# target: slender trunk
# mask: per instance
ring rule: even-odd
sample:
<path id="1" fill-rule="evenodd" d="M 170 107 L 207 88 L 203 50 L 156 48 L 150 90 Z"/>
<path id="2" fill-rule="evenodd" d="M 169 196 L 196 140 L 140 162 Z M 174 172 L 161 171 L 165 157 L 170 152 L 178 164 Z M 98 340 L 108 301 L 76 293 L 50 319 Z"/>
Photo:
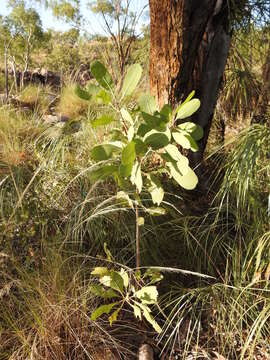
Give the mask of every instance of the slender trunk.
<path id="1" fill-rule="evenodd" d="M 229 32 L 229 20 L 227 4 L 227 0 L 181 0 L 177 1 L 169 0 L 150 0 L 151 34 L 150 67 L 150 79 L 151 91 L 158 99 L 160 108 L 164 103 L 170 103 L 174 106 L 185 98 L 192 90 L 196 90 L 196 95 L 201 101 L 201 107 L 198 113 L 194 115 L 192 120 L 204 128 L 204 137 L 199 144 L 199 152 L 194 155 L 190 156 L 194 165 L 202 160 L 208 137 L 219 90 L 229 51 L 231 36 Z"/>
<path id="2" fill-rule="evenodd" d="M 141 265 L 140 254 L 140 242 L 139 225 L 139 208 L 137 203 L 135 208 L 136 218 L 136 268 L 139 269 Z"/>
<path id="3" fill-rule="evenodd" d="M 5 43 L 4 63 L 5 61 L 5 88 L 6 96 L 6 100 L 8 100 L 9 94 L 9 86 L 8 79 L 9 81 L 8 66 L 8 47 Z"/>
<path id="4" fill-rule="evenodd" d="M 17 94 L 18 91 L 17 75 L 16 63 L 14 57 L 12 57 L 11 63 L 13 74 L 14 80 L 15 90 Z"/>

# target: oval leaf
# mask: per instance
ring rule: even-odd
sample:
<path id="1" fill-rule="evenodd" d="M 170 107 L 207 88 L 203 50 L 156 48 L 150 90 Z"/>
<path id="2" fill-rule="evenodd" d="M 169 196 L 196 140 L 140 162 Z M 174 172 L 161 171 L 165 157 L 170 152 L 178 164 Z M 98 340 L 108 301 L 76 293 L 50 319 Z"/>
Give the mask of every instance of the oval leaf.
<path id="1" fill-rule="evenodd" d="M 182 105 L 177 113 L 176 119 L 184 119 L 191 116 L 192 115 L 199 109 L 200 105 L 200 100 L 198 99 L 193 99 L 188 102 Z"/>
<path id="2" fill-rule="evenodd" d="M 97 81 L 103 88 L 107 90 L 111 90 L 114 86 L 112 78 L 110 74 L 102 63 L 98 61 L 95 61 L 91 66 L 91 72 L 94 77 Z"/>
<path id="3" fill-rule="evenodd" d="M 105 114 L 100 117 L 101 118 L 95 119 L 92 121 L 91 122 L 92 127 L 95 128 L 100 126 L 104 126 L 109 124 L 113 122 L 114 120 L 115 122 L 115 118 L 111 115 L 107 115 Z"/>
<path id="4" fill-rule="evenodd" d="M 122 152 L 122 156 L 121 161 L 122 165 L 127 166 L 125 165 L 133 164 L 136 158 L 135 146 L 135 142 L 131 141 L 132 142 L 129 142 L 123 150 Z"/>
<path id="5" fill-rule="evenodd" d="M 141 78 L 142 72 L 142 67 L 138 64 L 133 64 L 135 65 L 131 65 L 128 69 L 125 77 L 124 80 L 121 93 L 121 97 L 123 98 L 126 96 L 127 96 L 131 95 L 137 86 Z"/>

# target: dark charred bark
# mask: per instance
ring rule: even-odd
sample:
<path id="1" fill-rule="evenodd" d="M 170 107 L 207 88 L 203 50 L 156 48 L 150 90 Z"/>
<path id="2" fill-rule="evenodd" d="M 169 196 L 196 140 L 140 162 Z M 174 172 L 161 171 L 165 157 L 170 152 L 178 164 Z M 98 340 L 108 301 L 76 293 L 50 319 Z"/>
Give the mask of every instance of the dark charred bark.
<path id="1" fill-rule="evenodd" d="M 231 36 L 229 29 L 229 16 L 227 4 L 227 0 L 150 0 L 151 32 L 150 73 L 151 93 L 157 96 L 160 108 L 164 103 L 170 103 L 174 106 L 185 98 L 192 90 L 196 90 L 196 95 L 201 101 L 201 109 L 194 115 L 192 120 L 204 128 L 204 138 L 199 142 L 199 152 L 190 156 L 194 166 L 202 160 L 212 122 L 213 115 L 229 51 Z"/>

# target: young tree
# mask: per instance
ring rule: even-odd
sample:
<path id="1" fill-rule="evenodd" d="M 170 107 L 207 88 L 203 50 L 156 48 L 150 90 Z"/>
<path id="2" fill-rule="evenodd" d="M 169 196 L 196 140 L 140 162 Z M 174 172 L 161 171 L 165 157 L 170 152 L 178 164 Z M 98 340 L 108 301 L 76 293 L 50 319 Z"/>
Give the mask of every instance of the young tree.
<path id="1" fill-rule="evenodd" d="M 12 27 L 13 38 L 14 38 L 12 49 L 13 57 L 12 55 L 13 66 L 15 70 L 16 61 L 17 63 L 19 59 L 19 62 L 22 66 L 21 86 L 25 85 L 24 84 L 24 80 L 25 74 L 29 69 L 31 58 L 31 54 L 34 48 L 40 47 L 43 37 L 43 32 L 41 20 L 39 15 L 35 9 L 31 8 L 27 8 L 25 2 L 22 0 L 17 1 L 10 1 L 11 12 L 9 17 Z"/>
<path id="2" fill-rule="evenodd" d="M 260 14 L 264 13 L 268 22 L 270 9 L 269 0 L 243 0 L 239 1 L 231 0 L 181 0 L 177 1 L 167 0 L 150 0 L 151 39 L 150 62 L 150 77 L 152 93 L 157 96 L 160 106 L 167 102 L 174 104 L 182 100 L 194 88 L 197 97 L 201 99 L 201 107 L 199 112 L 195 114 L 193 120 L 204 128 L 204 137 L 199 143 L 200 151 L 195 154 L 196 159 L 193 158 L 194 163 L 198 163 L 202 160 L 208 137 L 215 107 L 230 47 L 233 27 L 245 26 L 251 21 L 253 16 L 261 19 Z"/>
<path id="3" fill-rule="evenodd" d="M 129 59 L 132 46 L 137 38 L 138 22 L 146 9 L 146 5 L 141 7 L 141 9 L 137 12 L 132 11 L 131 6 L 133 0 L 97 0 L 92 2 L 91 0 L 90 7 L 93 12 L 101 16 L 104 25 L 104 29 L 110 37 L 113 43 L 117 56 L 121 77 L 123 77 L 125 71 L 125 67 L 127 64 Z"/>
<path id="4" fill-rule="evenodd" d="M 9 79 L 8 66 L 8 62 L 9 50 L 11 45 L 12 39 L 10 28 L 10 24 L 8 19 L 9 18 L 0 16 L 0 46 L 4 56 L 5 86 L 6 99 L 8 99 L 9 93 L 9 85 L 8 81 Z"/>

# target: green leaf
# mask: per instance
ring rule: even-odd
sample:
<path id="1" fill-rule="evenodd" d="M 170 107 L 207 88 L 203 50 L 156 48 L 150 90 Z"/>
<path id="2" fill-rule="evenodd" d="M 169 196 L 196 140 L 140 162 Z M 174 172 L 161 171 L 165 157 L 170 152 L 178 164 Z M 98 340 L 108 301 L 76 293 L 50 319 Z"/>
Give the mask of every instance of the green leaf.
<path id="1" fill-rule="evenodd" d="M 126 109 L 122 108 L 120 111 L 122 116 L 125 121 L 126 121 L 131 125 L 135 124 L 134 123 L 132 118 L 128 111 Z"/>
<path id="2" fill-rule="evenodd" d="M 103 245 L 104 251 L 105 253 L 108 261 L 112 261 L 113 258 L 111 253 L 110 250 L 109 250 L 106 242 L 104 242 L 104 247 Z"/>
<path id="3" fill-rule="evenodd" d="M 140 226 L 144 226 L 145 222 L 145 221 L 143 217 L 139 217 L 138 220 L 138 225 Z"/>
<path id="4" fill-rule="evenodd" d="M 126 288 L 128 288 L 129 283 L 129 279 L 128 274 L 122 267 L 121 270 L 119 273 L 120 276 L 122 277 L 124 286 Z"/>
<path id="5" fill-rule="evenodd" d="M 140 299 L 143 304 L 155 304 L 157 303 L 158 293 L 156 286 L 146 286 L 135 292 L 136 297 Z"/>
<path id="6" fill-rule="evenodd" d="M 141 112 L 143 112 L 149 114 L 153 114 L 158 110 L 158 106 L 156 98 L 149 94 L 143 94 L 139 99 L 139 104 Z"/>
<path id="7" fill-rule="evenodd" d="M 172 116 L 172 109 L 170 105 L 166 104 L 162 107 L 162 108 L 160 112 L 166 119 L 168 123 L 171 120 Z"/>
<path id="8" fill-rule="evenodd" d="M 119 303 L 116 302 L 111 304 L 105 305 L 103 305 L 97 308 L 91 315 L 91 320 L 95 321 L 98 318 L 102 315 L 105 314 L 109 314 L 112 309 Z"/>
<path id="9" fill-rule="evenodd" d="M 78 85 L 76 85 L 75 88 L 75 94 L 80 98 L 84 100 L 88 100 L 86 101 L 90 100 L 91 97 L 88 92 L 83 89 Z"/>
<path id="10" fill-rule="evenodd" d="M 109 273 L 109 270 L 105 267 L 97 267 L 90 273 L 93 275 L 103 276 Z"/>
<path id="11" fill-rule="evenodd" d="M 133 163 L 129 163 L 131 164 L 124 165 L 120 164 L 119 171 L 120 176 L 124 178 L 128 178 L 131 174 L 133 166 Z"/>
<path id="12" fill-rule="evenodd" d="M 105 104 L 103 105 L 108 105 L 111 101 L 112 99 L 110 93 L 102 89 L 101 89 L 97 95 L 96 96 L 96 101 L 97 103 L 102 105 Z"/>
<path id="13" fill-rule="evenodd" d="M 170 144 L 165 147 L 166 152 L 172 157 L 170 158 L 174 159 L 175 161 L 179 161 L 181 160 L 183 156 L 179 151 L 177 147 L 174 145 Z"/>
<path id="14" fill-rule="evenodd" d="M 157 332 L 157 333 L 161 333 L 162 330 L 158 324 L 154 319 L 151 314 L 151 310 L 150 309 L 147 305 L 136 302 L 136 305 L 143 311 L 143 315 L 146 320 L 148 321 Z"/>
<path id="15" fill-rule="evenodd" d="M 117 293 L 112 289 L 105 290 L 101 285 L 96 284 L 89 286 L 89 289 L 91 293 L 104 299 L 108 299 L 112 298 L 119 297 L 118 293 Z"/>
<path id="16" fill-rule="evenodd" d="M 161 132 L 154 129 L 153 129 L 144 136 L 143 140 L 145 144 L 151 146 L 151 147 L 153 150 L 157 150 L 163 148 L 169 144 L 171 135 L 169 130 L 168 128 L 166 132 Z"/>
<path id="17" fill-rule="evenodd" d="M 142 320 L 142 315 L 140 307 L 139 307 L 136 305 L 131 305 L 133 309 L 135 318 L 140 318 L 138 319 Z"/>
<path id="18" fill-rule="evenodd" d="M 140 124 L 140 125 L 137 131 L 137 135 L 141 137 L 144 137 L 146 133 L 147 133 L 152 130 L 152 127 L 149 126 L 145 124 Z"/>
<path id="19" fill-rule="evenodd" d="M 92 170 L 89 176 L 90 176 L 90 180 L 94 182 L 94 181 L 103 180 L 112 175 L 116 172 L 118 171 L 118 167 L 115 165 L 104 165 L 93 171 Z"/>
<path id="20" fill-rule="evenodd" d="M 190 101 L 194 96 L 195 95 L 195 91 L 193 90 L 187 97 L 184 101 L 184 102 L 181 103 L 177 108 L 175 112 L 178 113 L 178 112 L 181 108 L 182 106 L 183 108 L 183 105 Z"/>
<path id="21" fill-rule="evenodd" d="M 101 62 L 97 61 L 95 61 L 95 62 L 91 64 L 91 72 L 94 77 L 97 81 L 104 89 L 109 90 L 113 89 L 114 86 L 113 81 L 111 76 L 105 67 Z"/>
<path id="22" fill-rule="evenodd" d="M 137 86 L 141 78 L 142 72 L 142 67 L 138 64 L 133 64 L 135 65 L 131 65 L 128 69 L 125 77 L 123 83 L 121 94 L 121 98 L 131 95 Z"/>
<path id="23" fill-rule="evenodd" d="M 139 192 L 139 194 L 142 190 L 143 181 L 142 180 L 141 169 L 141 165 L 136 161 L 133 166 L 132 170 L 131 177 L 130 179 L 132 184 L 135 185 Z"/>
<path id="24" fill-rule="evenodd" d="M 112 315 L 109 316 L 109 321 L 111 327 L 113 323 L 113 322 L 117 321 L 118 314 L 121 308 L 119 308 L 113 312 Z"/>
<path id="25" fill-rule="evenodd" d="M 203 131 L 202 127 L 194 123 L 190 122 L 186 122 L 176 126 L 181 130 L 187 132 L 191 135 L 194 140 L 200 140 L 202 137 L 203 139 Z"/>
<path id="26" fill-rule="evenodd" d="M 113 153 L 113 152 L 121 150 L 122 149 L 118 146 L 113 144 L 102 144 L 94 147 L 91 151 L 90 155 L 93 160 L 98 161 L 107 160 L 111 158 Z"/>
<path id="27" fill-rule="evenodd" d="M 191 116 L 192 115 L 199 109 L 200 105 L 200 100 L 198 99 L 193 99 L 188 102 L 182 105 L 178 111 L 177 110 L 177 114 L 176 119 L 184 119 Z"/>
<path id="28" fill-rule="evenodd" d="M 196 175 L 194 171 L 190 168 L 189 169 L 184 175 L 180 173 L 179 169 L 172 163 L 167 163 L 165 164 L 169 167 L 171 176 L 172 176 L 177 183 L 182 187 L 187 190 L 192 190 L 196 188 L 198 181 L 197 175 Z"/>
<path id="29" fill-rule="evenodd" d="M 95 128 L 99 126 L 104 126 L 109 124 L 115 121 L 115 120 L 114 116 L 110 115 L 103 114 L 100 118 L 92 120 L 91 123 L 92 127 Z"/>
<path id="30" fill-rule="evenodd" d="M 187 133 L 183 132 L 173 131 L 172 134 L 173 137 L 176 142 L 184 148 L 186 149 L 190 149 L 194 152 L 198 151 L 198 146 L 194 139 L 193 140 L 192 136 Z"/>
<path id="31" fill-rule="evenodd" d="M 158 178 L 151 174 L 149 178 L 151 186 L 150 186 L 148 190 L 150 193 L 152 198 L 153 204 L 157 204 L 159 206 L 163 200 L 164 196 L 164 191 L 158 179 Z"/>
<path id="32" fill-rule="evenodd" d="M 163 117 L 165 116 L 157 115 L 152 115 L 142 112 L 142 116 L 147 125 L 148 126 L 152 129 L 155 129 L 161 131 L 165 131 L 166 129 L 166 118 Z"/>
<path id="33" fill-rule="evenodd" d="M 135 150 L 137 155 L 141 156 L 145 155 L 146 151 L 147 153 L 148 148 L 146 144 L 144 144 L 144 143 L 141 139 L 137 138 L 136 137 L 133 141 L 135 142 Z"/>
<path id="34" fill-rule="evenodd" d="M 123 290 L 124 285 L 122 277 L 120 276 L 118 272 L 112 271 L 111 270 L 109 275 L 106 275 L 100 278 L 100 283 L 105 286 L 109 287 L 115 290 L 122 292 Z"/>
<path id="35" fill-rule="evenodd" d="M 131 164 L 133 164 L 136 158 L 135 146 L 135 142 L 131 141 L 131 143 L 130 141 L 122 151 L 121 164 L 125 166 Z"/>

